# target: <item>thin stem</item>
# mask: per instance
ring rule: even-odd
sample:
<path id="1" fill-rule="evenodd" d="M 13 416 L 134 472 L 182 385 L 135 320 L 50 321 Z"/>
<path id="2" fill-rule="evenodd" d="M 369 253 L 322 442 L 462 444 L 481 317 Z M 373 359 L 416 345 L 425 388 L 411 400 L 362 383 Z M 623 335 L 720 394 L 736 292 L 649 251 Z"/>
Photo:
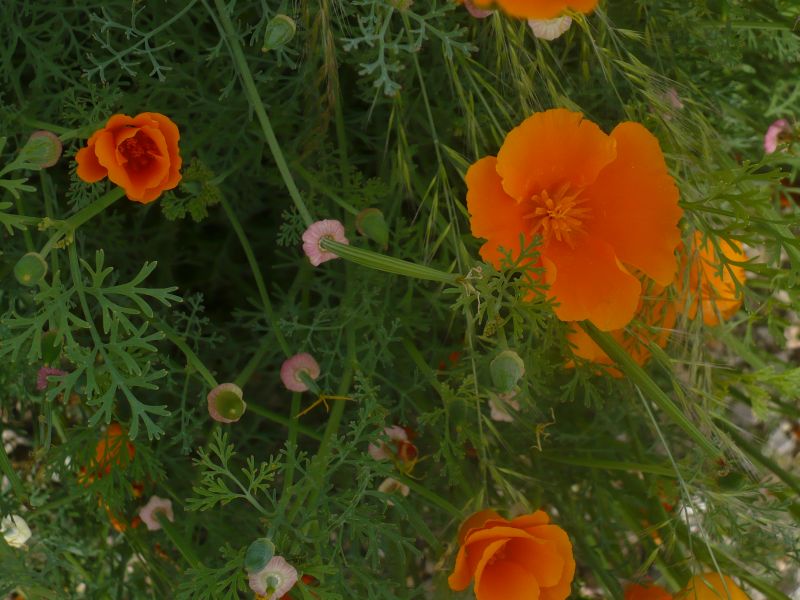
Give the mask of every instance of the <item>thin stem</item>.
<path id="1" fill-rule="evenodd" d="M 164 514 L 159 512 L 156 516 L 164 531 L 192 568 L 197 569 L 204 566 L 191 546 L 183 537 L 179 532 L 176 527 Z"/>
<path id="2" fill-rule="evenodd" d="M 236 69 L 240 77 L 246 95 L 259 121 L 263 133 L 272 153 L 274 159 L 288 191 L 301 217 L 307 226 L 311 224 L 313 220 L 300 194 L 286 161 L 279 143 L 275 135 L 269 118 L 264 107 L 264 103 L 259 94 L 240 43 L 239 37 L 230 18 L 224 0 L 214 0 L 217 12 L 226 42 L 231 52 Z"/>
<path id="3" fill-rule="evenodd" d="M 163 322 L 156 320 L 151 320 L 151 323 L 158 329 L 176 346 L 181 350 L 188 362 L 203 378 L 211 388 L 217 387 L 218 383 L 216 379 L 190 347 L 185 342 L 184 338 Z"/>

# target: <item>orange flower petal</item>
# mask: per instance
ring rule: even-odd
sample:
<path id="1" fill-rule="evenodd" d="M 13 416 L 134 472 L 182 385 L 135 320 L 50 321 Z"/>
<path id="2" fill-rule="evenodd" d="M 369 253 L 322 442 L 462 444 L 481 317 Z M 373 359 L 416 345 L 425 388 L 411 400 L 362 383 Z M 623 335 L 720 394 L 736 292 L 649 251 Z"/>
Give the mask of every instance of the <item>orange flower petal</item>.
<path id="1" fill-rule="evenodd" d="M 557 552 L 554 542 L 524 539 L 511 539 L 506 546 L 505 551 L 506 558 L 520 565 L 527 571 L 533 574 L 541 588 L 556 586 L 560 581 L 565 565 L 565 559 Z"/>
<path id="2" fill-rule="evenodd" d="M 507 194 L 520 202 L 527 201 L 534 195 L 546 190 L 552 191 L 570 183 L 576 190 L 584 187 L 596 180 L 600 171 L 616 158 L 616 141 L 602 131 L 595 123 L 583 119 L 583 114 L 563 109 L 553 109 L 533 114 L 508 134 L 498 154 L 497 161 L 497 172 L 501 177 L 503 187 Z"/>
<path id="3" fill-rule="evenodd" d="M 496 170 L 497 158 L 489 156 L 479 160 L 470 167 L 466 175 L 466 182 L 468 187 L 467 206 L 470 215 L 472 234 L 488 240 L 480 250 L 482 258 L 499 269 L 502 262 L 501 247 L 511 251 L 514 257 L 518 256 L 521 250 L 520 237 L 528 228 L 524 220 L 526 209 L 505 193 L 500 177 Z M 525 236 L 527 242 L 529 238 Z"/>
<path id="4" fill-rule="evenodd" d="M 688 583 L 686 587 L 675 599 L 682 600 L 750 600 L 748 595 L 743 592 L 729 576 L 725 575 L 721 576 L 717 573 L 705 573 L 705 574 L 694 576 Z"/>
<path id="5" fill-rule="evenodd" d="M 497 512 L 491 509 L 486 509 L 473 514 L 463 522 L 459 529 L 458 539 L 460 544 L 462 545 L 467 535 L 471 530 L 483 527 L 486 522 L 491 519 L 493 520 L 506 521 Z"/>
<path id="6" fill-rule="evenodd" d="M 517 517 L 511 520 L 509 524 L 515 527 L 518 527 L 527 531 L 530 533 L 529 527 L 530 528 L 541 525 L 547 524 L 551 521 L 549 515 L 541 510 L 534 511 L 534 513 Z"/>
<path id="7" fill-rule="evenodd" d="M 663 588 L 657 585 L 652 585 L 644 586 L 637 584 L 631 584 L 626 587 L 625 592 L 624 600 L 672 600 L 672 595 Z"/>
<path id="8" fill-rule="evenodd" d="M 472 577 L 472 572 L 469 568 L 467 558 L 467 551 L 465 546 L 460 546 L 453 572 L 448 576 L 448 584 L 451 590 L 456 591 L 460 591 L 466 589 L 470 584 Z"/>
<path id="9" fill-rule="evenodd" d="M 571 590 L 571 585 L 576 569 L 576 564 L 574 559 L 572 545 L 566 532 L 558 526 L 552 525 L 545 525 L 536 529 L 536 538 L 548 540 L 554 543 L 560 555 L 564 560 L 564 567 L 562 572 L 560 581 L 555 585 L 546 588 L 542 588 L 541 600 L 564 600 L 569 597 Z"/>
<path id="10" fill-rule="evenodd" d="M 488 560 L 481 565 L 476 573 L 475 595 L 477 600 L 539 600 L 540 596 L 539 584 L 533 574 L 514 562 L 508 561 L 498 561 L 488 564 Z"/>
<path id="11" fill-rule="evenodd" d="M 678 266 L 674 252 L 680 241 L 680 232 L 677 225 L 683 213 L 678 204 L 679 193 L 673 179 L 669 174 L 657 139 L 639 123 L 627 122 L 617 126 L 611 134 L 617 145 L 617 159 L 600 172 L 596 181 L 581 194 L 591 211 L 591 218 L 588 222 L 589 235 L 598 236 L 610 244 L 621 261 L 639 269 L 661 285 L 668 285 L 673 279 Z"/>
<path id="12" fill-rule="evenodd" d="M 115 136 L 113 132 L 109 131 L 103 131 L 98 137 L 95 145 L 97 157 L 100 164 L 108 170 L 108 177 L 112 182 L 126 190 L 126 193 L 132 188 L 133 184 L 128 174 L 123 165 L 118 162 Z"/>
<path id="13" fill-rule="evenodd" d="M 152 140 L 155 144 L 158 152 L 152 155 L 153 161 L 149 169 L 142 173 L 143 184 L 148 188 L 160 187 L 166 180 L 170 171 L 170 158 L 166 140 L 164 135 L 157 127 L 142 127 L 141 132 Z"/>
<path id="14" fill-rule="evenodd" d="M 529 19 L 551 19 L 560 16 L 566 9 L 570 8 L 578 12 L 589 13 L 597 6 L 599 0 L 496 0 L 500 7 L 508 14 L 515 17 Z"/>
<path id="15" fill-rule="evenodd" d="M 181 179 L 180 169 L 182 165 L 182 159 L 179 152 L 179 146 L 180 134 L 177 125 L 170 119 L 164 115 L 157 113 L 142 113 L 139 116 L 145 117 L 157 123 L 159 129 L 164 136 L 169 153 L 170 163 L 170 171 L 169 178 L 162 185 L 164 190 L 169 190 L 175 188 Z"/>
<path id="16" fill-rule="evenodd" d="M 107 169 L 100 164 L 95 153 L 95 146 L 92 144 L 87 147 L 80 149 L 76 155 L 76 160 L 78 165 L 77 170 L 77 174 L 80 179 L 87 183 L 93 183 L 99 181 L 107 176 Z"/>
<path id="17" fill-rule="evenodd" d="M 585 236 L 572 247 L 563 242 L 551 242 L 542 252 L 547 283 L 551 285 L 546 293 L 558 302 L 555 312 L 559 319 L 567 321 L 591 320 L 600 330 L 609 331 L 623 327 L 632 319 L 638 306 L 641 290 L 641 283 L 621 265 L 609 244 L 592 237 Z"/>

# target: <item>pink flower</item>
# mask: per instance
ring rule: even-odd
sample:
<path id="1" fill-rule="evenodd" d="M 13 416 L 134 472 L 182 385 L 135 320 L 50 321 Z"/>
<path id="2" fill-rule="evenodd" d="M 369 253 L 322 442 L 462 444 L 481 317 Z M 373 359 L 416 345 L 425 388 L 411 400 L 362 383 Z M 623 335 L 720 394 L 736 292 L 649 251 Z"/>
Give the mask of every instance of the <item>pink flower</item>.
<path id="1" fill-rule="evenodd" d="M 500 422 L 513 422 L 514 418 L 509 409 L 513 409 L 515 411 L 519 411 L 520 407 L 519 403 L 513 399 L 514 393 L 509 394 L 500 394 L 496 396 L 493 395 L 489 400 L 490 416 L 492 420 Z"/>
<path id="2" fill-rule="evenodd" d="M 527 22 L 535 37 L 549 41 L 555 40 L 566 32 L 571 27 L 572 19 L 568 16 L 551 19 L 542 20 L 530 19 Z"/>
<path id="3" fill-rule="evenodd" d="M 485 18 L 490 16 L 493 12 L 492 10 L 481 9 L 476 7 L 472 0 L 464 0 L 464 5 L 467 10 L 473 17 L 481 19 Z"/>
<path id="4" fill-rule="evenodd" d="M 48 376 L 64 376 L 68 374 L 67 372 L 60 369 L 44 366 L 39 369 L 37 376 L 37 381 L 36 388 L 38 391 L 42 391 L 46 390 L 49 384 Z"/>
<path id="5" fill-rule="evenodd" d="M 384 442 L 380 442 L 380 445 L 370 444 L 368 448 L 368 452 L 373 459 L 380 461 L 393 459 L 397 454 Z M 408 441 L 408 434 L 404 428 L 395 425 L 384 429 L 384 433 L 393 444 L 398 447 Z"/>
<path id="6" fill-rule="evenodd" d="M 285 360 L 281 367 L 280 375 L 283 383 L 288 390 L 295 392 L 303 392 L 309 390 L 308 386 L 301 376 L 305 372 L 312 380 L 316 380 L 320 374 L 320 368 L 314 357 L 307 353 L 300 353 Z"/>
<path id="7" fill-rule="evenodd" d="M 406 485 L 392 478 L 387 478 L 378 486 L 378 491 L 387 494 L 393 494 L 399 492 L 402 496 L 407 497 L 410 492 L 410 488 Z M 390 506 L 394 505 L 393 501 L 387 500 L 387 504 Z"/>
<path id="8" fill-rule="evenodd" d="M 298 579 L 298 571 L 281 556 L 274 556 L 260 571 L 249 573 L 249 586 L 255 593 L 265 597 L 269 600 L 277 600 L 289 592 L 296 583 Z"/>
<path id="9" fill-rule="evenodd" d="M 764 138 L 764 147 L 766 154 L 773 154 L 777 149 L 782 137 L 786 134 L 790 134 L 792 130 L 790 123 L 785 119 L 778 119 L 769 126 Z"/>
<path id="10" fill-rule="evenodd" d="M 154 495 L 150 499 L 139 511 L 139 516 L 144 524 L 146 525 L 148 530 L 153 531 L 161 530 L 162 526 L 157 515 L 162 514 L 171 522 L 174 522 L 174 515 L 171 501 Z"/>
<path id="11" fill-rule="evenodd" d="M 240 387 L 232 383 L 224 383 L 219 385 L 209 392 L 207 399 L 209 416 L 216 421 L 224 423 L 230 423 L 238 421 L 244 413 L 246 409 L 246 404 L 243 400 L 243 393 Z"/>
<path id="12" fill-rule="evenodd" d="M 327 238 L 343 244 L 350 244 L 345 235 L 345 230 L 343 224 L 337 220 L 323 220 L 312 223 L 302 235 L 304 253 L 306 254 L 313 266 L 318 266 L 325 262 L 338 258 L 336 254 L 327 251 L 322 248 L 320 243 L 323 239 Z"/>

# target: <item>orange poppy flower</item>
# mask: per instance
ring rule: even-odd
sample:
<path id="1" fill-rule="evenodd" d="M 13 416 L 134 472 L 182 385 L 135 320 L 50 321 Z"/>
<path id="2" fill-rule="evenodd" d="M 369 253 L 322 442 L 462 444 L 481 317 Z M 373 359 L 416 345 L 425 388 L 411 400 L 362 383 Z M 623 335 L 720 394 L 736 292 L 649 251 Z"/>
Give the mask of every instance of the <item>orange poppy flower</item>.
<path id="1" fill-rule="evenodd" d="M 730 262 L 746 262 L 748 259 L 741 244 L 733 239 L 733 247 L 726 241 L 720 239 L 719 244 L 726 262 L 722 265 L 712 242 L 700 232 L 696 232 L 693 239 L 693 246 L 688 258 L 683 259 L 683 273 L 676 282 L 676 286 L 680 292 L 688 283 L 688 290 L 680 294 L 679 304 L 689 319 L 694 319 L 701 308 L 704 323 L 709 326 L 719 325 L 720 321 L 729 319 L 742 307 L 743 295 L 737 285 L 741 286 L 745 280 L 745 268 Z"/>
<path id="2" fill-rule="evenodd" d="M 584 13 L 590 13 L 597 7 L 599 0 L 472 0 L 475 5 L 484 8 L 496 4 L 506 13 L 515 17 L 527 19 L 551 19 L 559 16 L 569 9 Z"/>
<path id="3" fill-rule="evenodd" d="M 642 297 L 634 319 L 627 327 L 610 332 L 611 336 L 616 340 L 639 365 L 644 365 L 651 358 L 650 341 L 662 348 L 666 346 L 676 321 L 675 303 L 668 298 L 660 286 L 653 283 L 647 297 Z M 621 377 L 622 373 L 614 367 L 615 363 L 608 356 L 579 325 L 575 324 L 568 336 L 568 340 L 572 347 L 575 355 L 598 364 L 608 366 L 607 372 L 615 377 Z"/>
<path id="4" fill-rule="evenodd" d="M 672 283 L 677 267 L 674 251 L 681 239 L 677 224 L 682 215 L 676 186 L 669 174 L 657 139 L 639 123 L 623 122 L 608 135 L 581 114 L 560 108 L 533 114 L 508 134 L 497 156 L 481 158 L 468 169 L 466 180 L 468 188 L 467 201 L 473 235 L 488 240 L 481 248 L 481 256 L 499 268 L 503 248 L 518 257 L 521 237 L 528 247 L 535 236 L 541 236 L 539 250 L 550 297 L 557 301 L 556 314 L 563 321 L 591 320 L 601 330 L 610 331 L 622 328 L 633 318 L 641 297 L 641 281 L 628 269 L 637 269 L 662 286 Z"/>
<path id="5" fill-rule="evenodd" d="M 672 595 L 663 588 L 657 585 L 647 585 L 631 584 L 626 587 L 625 591 L 624 600 L 672 600 Z"/>
<path id="6" fill-rule="evenodd" d="M 127 438 L 127 434 L 119 423 L 111 423 L 95 446 L 95 458 L 90 461 L 88 468 L 82 467 L 77 480 L 84 485 L 90 485 L 95 480 L 109 474 L 113 465 L 123 468 L 135 457 L 135 447 Z M 127 460 L 120 455 L 123 445 L 127 448 Z"/>
<path id="7" fill-rule="evenodd" d="M 454 570 L 448 579 L 449 587 L 456 592 L 466 589 L 474 578 L 474 592 L 477 600 L 526 600 L 533 597 L 542 600 L 565 600 L 569 595 L 575 567 L 571 543 L 565 531 L 556 525 L 550 524 L 548 515 L 542 511 L 518 517 L 510 521 L 501 517 L 494 511 L 488 510 L 474 514 L 462 525 L 460 533 L 460 546 Z"/>
<path id="8" fill-rule="evenodd" d="M 750 600 L 749 596 L 740 588 L 736 584 L 731 578 L 726 575 L 721 576 L 715 573 L 707 573 L 692 577 L 685 588 L 676 596 L 676 600 Z"/>
<path id="9" fill-rule="evenodd" d="M 142 113 L 132 118 L 123 114 L 115 114 L 109 119 L 104 128 L 97 131 L 89 138 L 87 147 L 80 149 L 76 156 L 78 165 L 77 174 L 84 182 L 93 183 L 107 177 L 114 183 L 124 189 L 129 199 L 143 203 L 153 202 L 163 191 L 175 188 L 181 179 L 180 169 L 182 161 L 178 144 L 180 135 L 177 126 L 167 117 L 158 113 Z"/>

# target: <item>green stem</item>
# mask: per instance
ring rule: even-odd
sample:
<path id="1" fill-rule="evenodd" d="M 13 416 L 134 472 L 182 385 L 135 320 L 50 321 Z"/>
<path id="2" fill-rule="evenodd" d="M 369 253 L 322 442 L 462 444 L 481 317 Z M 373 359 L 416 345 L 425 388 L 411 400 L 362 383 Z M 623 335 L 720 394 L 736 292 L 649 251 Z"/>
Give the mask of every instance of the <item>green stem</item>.
<path id="1" fill-rule="evenodd" d="M 217 387 L 218 383 L 216 379 L 185 341 L 184 338 L 163 322 L 156 320 L 151 320 L 151 323 L 158 329 L 176 346 L 181 350 L 188 362 L 203 378 L 211 388 Z"/>
<path id="2" fill-rule="evenodd" d="M 120 187 L 115 187 L 95 201 L 64 221 L 62 225 L 59 227 L 59 231 L 52 236 L 40 252 L 43 258 L 47 256 L 54 245 L 67 234 L 73 232 L 83 224 L 110 206 L 125 195 L 125 190 Z"/>
<path id="3" fill-rule="evenodd" d="M 359 248 L 337 242 L 329 238 L 323 238 L 320 242 L 321 248 L 353 263 L 380 271 L 424 280 L 435 281 L 454 285 L 460 282 L 461 276 L 457 274 L 449 273 L 407 261 L 383 255 L 372 251 Z"/>
<path id="4" fill-rule="evenodd" d="M 157 513 L 156 516 L 164 531 L 192 568 L 196 569 L 204 567 L 202 563 L 192 547 L 184 538 L 173 523 L 162 513 Z"/>
<path id="5" fill-rule="evenodd" d="M 686 416 L 616 341 L 607 333 L 600 331 L 591 321 L 582 321 L 581 326 L 598 346 L 613 360 L 628 377 L 634 385 L 640 389 L 642 393 L 659 407 L 664 412 L 693 440 L 708 454 L 714 458 L 719 458 L 723 454 Z"/>
<path id="6" fill-rule="evenodd" d="M 252 404 L 248 404 L 247 410 L 253 413 L 287 427 L 291 429 L 292 423 L 288 417 L 283 416 L 261 406 Z M 297 431 L 307 437 L 318 441 L 322 441 L 322 436 L 306 426 L 297 423 Z"/>
<path id="7" fill-rule="evenodd" d="M 265 138 L 288 191 L 301 217 L 307 226 L 311 224 L 313 220 L 300 194 L 286 161 L 279 143 L 275 135 L 269 118 L 264 107 L 264 103 L 258 92 L 241 45 L 239 37 L 232 22 L 226 6 L 224 0 L 214 0 L 224 36 L 232 55 L 236 69 L 240 77 L 246 95 L 259 121 Z"/>

